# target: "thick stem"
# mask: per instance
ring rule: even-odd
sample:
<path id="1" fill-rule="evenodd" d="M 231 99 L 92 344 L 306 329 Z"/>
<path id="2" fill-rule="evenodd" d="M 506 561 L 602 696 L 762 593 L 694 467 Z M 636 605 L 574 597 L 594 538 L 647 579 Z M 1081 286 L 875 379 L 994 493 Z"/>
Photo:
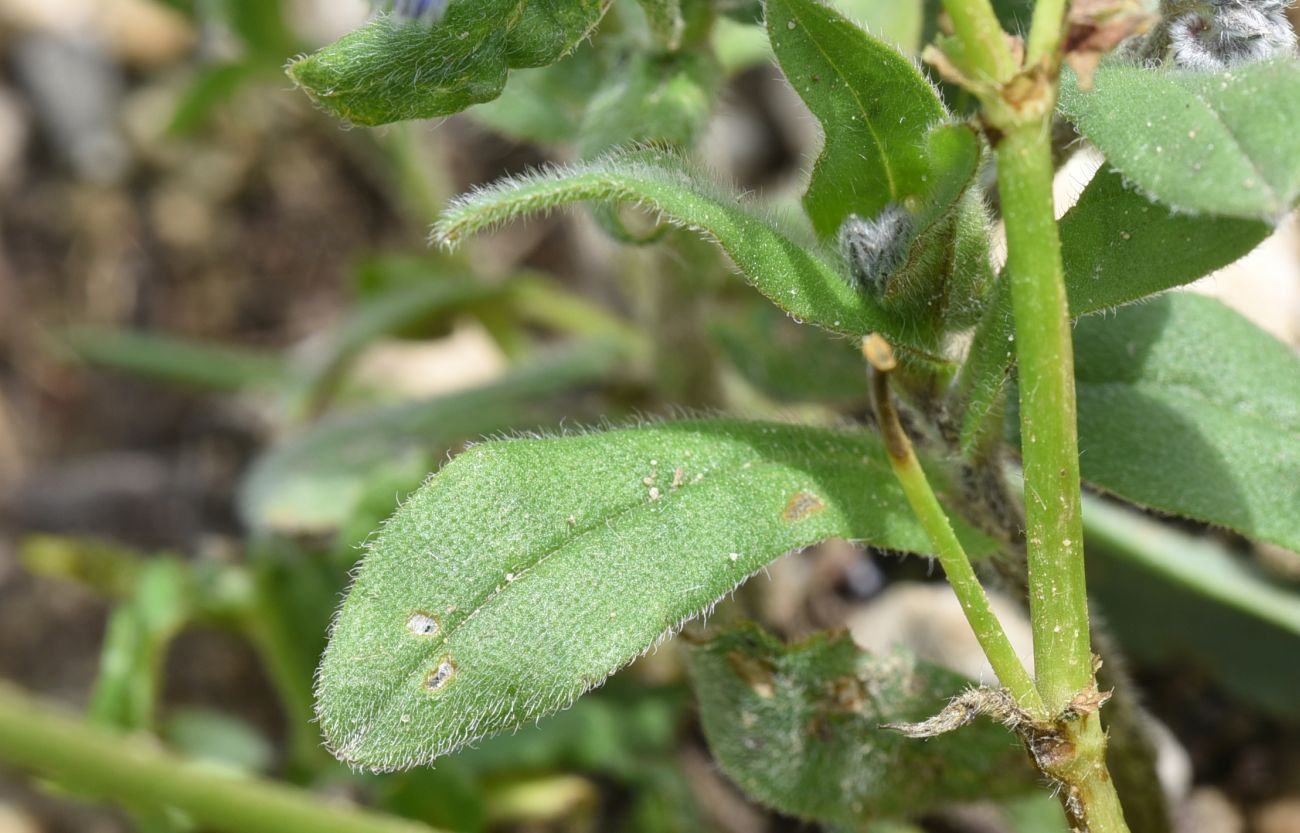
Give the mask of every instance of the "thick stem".
<path id="1" fill-rule="evenodd" d="M 429 827 L 371 812 L 305 791 L 248 777 L 214 771 L 210 766 L 183 761 L 143 739 L 101 729 L 66 715 L 6 684 L 0 683 L 0 760 L 55 779 L 68 787 L 112 798 L 134 808 L 179 810 L 203 828 L 230 833 L 282 833 L 286 831 L 311 831 L 315 833 L 432 833 Z"/>
<path id="2" fill-rule="evenodd" d="M 1052 169 L 1049 128 L 1045 120 L 1007 129 L 997 150 L 1003 211 L 1007 231 L 1008 269 L 1011 284 L 1020 379 L 1021 432 L 1024 467 L 1029 591 L 1038 687 L 1049 710 L 1059 712 L 1093 680 L 1084 565 L 1072 344 L 1059 241 L 1052 200 Z"/>
<path id="3" fill-rule="evenodd" d="M 864 341 L 864 353 L 873 367 L 872 382 L 873 403 L 891 465 L 909 503 L 931 540 L 948 580 L 979 643 L 1003 687 L 1008 690 L 1022 708 L 1037 716 L 1044 717 L 1043 704 L 1032 678 L 1017 655 L 1000 622 L 991 608 L 987 595 L 930 484 L 898 417 L 889 392 L 888 375 L 896 366 L 889 345 L 877 334 Z"/>

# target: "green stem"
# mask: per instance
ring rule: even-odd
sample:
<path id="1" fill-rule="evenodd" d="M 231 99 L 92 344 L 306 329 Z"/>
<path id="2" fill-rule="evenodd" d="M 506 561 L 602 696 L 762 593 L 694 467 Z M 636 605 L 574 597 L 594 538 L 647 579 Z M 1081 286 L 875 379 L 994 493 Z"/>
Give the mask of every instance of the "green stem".
<path id="1" fill-rule="evenodd" d="M 316 794 L 254 778 L 214 771 L 211 767 L 186 761 L 161 750 L 156 743 L 106 730 L 68 716 L 6 684 L 0 683 L 0 760 L 55 779 L 72 788 L 106 796 L 135 808 L 180 810 L 201 827 L 224 833 L 283 833 L 287 831 L 311 831 L 315 833 L 431 833 L 430 828 L 330 800 Z"/>
<path id="2" fill-rule="evenodd" d="M 1027 66 L 1032 66 L 1045 59 L 1053 62 L 1052 69 L 1056 69 L 1056 54 L 1060 44 L 1068 4 L 1066 0 L 1037 0 L 1034 6 L 1030 32 L 1027 40 L 1025 62 Z"/>
<path id="3" fill-rule="evenodd" d="M 973 68 L 985 76 L 982 80 L 1000 82 L 1008 80 L 1015 71 L 1014 59 L 1008 44 L 1006 36 L 989 0 L 943 0 L 943 7 L 952 22 L 954 32 L 964 46 Z"/>
<path id="4" fill-rule="evenodd" d="M 1038 687 L 1050 711 L 1059 712 L 1093 680 L 1084 565 L 1072 344 L 1058 232 L 1053 213 L 1050 137 L 1046 120 L 1009 128 L 998 147 L 998 175 L 1007 234 L 1008 256 L 1020 377 L 1021 434 L 1024 469 L 1029 591 Z"/>
<path id="5" fill-rule="evenodd" d="M 891 465 L 909 503 L 931 540 L 948 580 L 979 643 L 1003 687 L 1008 690 L 1020 706 L 1036 716 L 1045 717 L 1043 703 L 1030 675 L 1018 656 L 990 604 L 986 593 L 932 488 L 897 415 L 889 390 L 888 377 L 895 365 L 891 349 L 880 336 L 871 336 L 864 344 L 864 353 L 873 367 L 872 384 L 873 403 Z"/>

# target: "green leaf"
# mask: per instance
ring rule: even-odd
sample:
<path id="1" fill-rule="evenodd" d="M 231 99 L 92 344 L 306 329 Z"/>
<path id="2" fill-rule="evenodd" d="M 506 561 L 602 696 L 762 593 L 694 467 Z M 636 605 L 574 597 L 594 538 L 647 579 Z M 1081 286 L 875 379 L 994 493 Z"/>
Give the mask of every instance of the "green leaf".
<path id="1" fill-rule="evenodd" d="M 600 342 L 537 362 L 482 387 L 420 401 L 328 417 L 274 447 L 255 462 L 240 487 L 239 510 L 246 524 L 256 531 L 271 530 L 286 534 L 323 533 L 338 529 L 357 511 L 376 477 L 391 483 L 418 483 L 437 453 L 460 441 L 510 429 L 531 428 L 554 419 L 558 403 L 549 403 L 547 397 L 572 387 L 604 378 L 616 364 L 622 352 Z"/>
<path id="2" fill-rule="evenodd" d="M 933 87 L 913 64 L 895 49 L 875 39 L 827 5 L 815 0 L 768 0 L 767 25 L 772 45 L 785 76 L 823 126 L 826 142 L 814 168 L 804 204 L 819 238 L 833 239 L 849 213 L 872 219 L 888 204 L 915 201 L 930 191 L 932 172 L 925 141 L 928 131 L 947 115 Z"/>
<path id="3" fill-rule="evenodd" d="M 584 115 L 589 101 L 599 88 L 608 71 L 607 62 L 587 43 L 569 56 L 549 66 L 512 71 L 502 94 L 493 100 L 473 106 L 467 113 L 497 132 L 514 139 L 545 144 L 559 144 L 574 141 L 579 137 Z"/>
<path id="4" fill-rule="evenodd" d="M 1078 201 L 1061 220 L 1060 229 L 1065 278 L 1072 315 L 1078 316 L 1107 310 L 1198 279 L 1247 255 L 1273 231 L 1270 224 L 1259 220 L 1187 215 L 1168 209 L 1125 186 L 1119 173 L 1102 170 L 1091 180 Z M 1014 359 L 1013 324 L 1008 283 L 1001 281 L 975 335 L 961 384 L 965 407 L 962 429 L 963 446 L 968 449 L 977 446 L 987 431 L 1001 432 L 994 414 L 998 411 Z"/>
<path id="5" fill-rule="evenodd" d="M 64 330 L 63 341 L 77 358 L 90 364 L 164 382 L 225 391 L 231 391 L 254 387 L 268 387 L 283 383 L 286 374 L 283 362 L 277 357 L 242 348 L 185 341 L 168 336 L 128 330 L 81 326 Z"/>
<path id="6" fill-rule="evenodd" d="M 868 394 L 868 374 L 858 346 L 842 338 L 830 337 L 818 330 L 797 325 L 771 305 L 757 300 L 743 315 L 716 318 L 709 323 L 710 334 L 740 375 L 761 392 L 779 402 L 821 401 L 844 406 L 865 405 Z"/>
<path id="7" fill-rule="evenodd" d="M 685 148 L 691 146 L 707 122 L 721 77 L 717 66 L 708 54 L 689 52 L 663 55 L 634 54 L 591 99 L 579 133 L 579 148 L 582 155 L 589 158 L 618 146 L 638 142 L 652 142 Z"/>
<path id="8" fill-rule="evenodd" d="M 1176 292 L 1146 304 L 1125 308 L 1112 317 L 1083 319 L 1075 329 L 1075 348 L 1081 470 L 1085 481 L 1140 505 L 1232 528 L 1244 534 L 1300 552 L 1300 514 L 1295 510 L 1300 486 L 1300 360 L 1294 352 L 1212 298 Z"/>
<path id="9" fill-rule="evenodd" d="M 450 312 L 505 295 L 507 291 L 504 286 L 493 286 L 456 275 L 438 274 L 427 274 L 425 282 L 394 290 L 360 303 L 342 323 L 330 333 L 325 342 L 311 357 L 297 382 L 309 410 L 318 410 L 335 391 L 351 362 L 368 346 L 382 337 L 399 333 L 446 316 Z"/>
<path id="10" fill-rule="evenodd" d="M 1300 714 L 1300 663 L 1278 662 L 1278 657 L 1300 656 L 1300 589 L 1265 575 L 1255 563 L 1225 548 L 1211 536 L 1188 534 L 1131 509 L 1085 494 L 1083 504 L 1089 588 L 1126 652 L 1137 659 L 1165 666 L 1187 661 L 1207 671 L 1215 681 L 1246 702 L 1259 705 L 1274 714 L 1293 719 Z"/>
<path id="11" fill-rule="evenodd" d="M 425 763 L 486 735 L 516 727 L 563 707 L 718 601 L 752 573 L 784 553 L 833 537 L 862 540 L 893 549 L 927 553 L 930 541 L 912 516 L 875 436 L 860 430 L 833 430 L 731 420 L 669 423 L 554 439 L 501 441 L 480 445 L 455 458 L 406 502 L 372 543 L 336 622 L 319 674 L 318 716 L 330 746 L 341 759 L 373 768 L 390 769 Z M 966 527 L 962 532 L 975 552 L 987 552 L 988 542 Z"/>
<path id="12" fill-rule="evenodd" d="M 325 109 L 357 124 L 376 125 L 402 120 L 445 116 L 497 97 L 504 87 L 509 69 L 548 66 L 572 51 L 600 20 L 608 0 L 453 0 L 443 18 L 432 26 L 409 25 L 385 15 L 313 54 L 289 64 L 288 75 Z"/>
<path id="13" fill-rule="evenodd" d="M 1096 72 L 1092 91 L 1082 91 L 1071 74 L 1063 78 L 1060 106 L 1066 117 L 1103 152 L 1109 162 L 1151 198 L 1181 211 L 1248 218 L 1279 218 L 1295 206 L 1300 195 L 1300 130 L 1300 61 L 1285 59 L 1236 67 L 1221 74 L 1186 71 L 1159 71 L 1133 66 L 1104 66 Z"/>
<path id="14" fill-rule="evenodd" d="M 193 592 L 189 575 L 181 561 L 163 557 L 141 564 L 129 596 L 116 606 L 110 615 L 101 652 L 100 667 L 88 710 L 91 720 L 102 725 L 136 730 L 152 728 L 167 645 L 193 613 Z"/>
<path id="15" fill-rule="evenodd" d="M 898 342 L 924 351 L 933 345 L 920 342 L 915 332 L 847 283 L 838 260 L 782 231 L 774 219 L 763 216 L 672 154 L 644 151 L 614 153 L 588 163 L 544 170 L 521 177 L 507 179 L 456 199 L 435 226 L 434 238 L 445 245 L 454 245 L 467 235 L 492 228 L 522 216 L 581 201 L 637 204 L 682 226 L 702 232 L 719 244 L 750 283 L 777 305 L 795 317 L 843 334 L 858 335 L 878 331 L 894 337 Z"/>
<path id="16" fill-rule="evenodd" d="M 920 662 L 904 652 L 878 658 L 860 651 L 848 636 L 820 634 L 788 648 L 753 625 L 735 628 L 691 650 L 690 669 L 709 746 L 725 773 L 753 798 L 784 813 L 811 820 L 857 827 L 869 821 L 926 812 L 947 802 L 991 798 L 1030 791 L 1036 781 L 1015 738 L 1001 725 L 981 720 L 952 733 L 921 742 L 881 728 L 883 723 L 919 721 L 935 714 L 970 681 L 953 672 Z"/>

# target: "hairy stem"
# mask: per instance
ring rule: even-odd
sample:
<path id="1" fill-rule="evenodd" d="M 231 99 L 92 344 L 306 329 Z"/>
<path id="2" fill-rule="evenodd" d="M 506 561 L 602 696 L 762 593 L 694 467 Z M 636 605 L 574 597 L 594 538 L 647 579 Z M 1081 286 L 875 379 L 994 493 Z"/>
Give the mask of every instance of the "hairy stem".
<path id="1" fill-rule="evenodd" d="M 1021 708 L 1041 717 L 1044 713 L 1043 704 L 1032 678 L 1015 652 L 1000 622 L 992 610 L 986 593 L 932 488 L 916 456 L 912 445 L 902 426 L 892 401 L 888 383 L 889 374 L 896 366 L 892 350 L 882 337 L 874 334 L 864 341 L 863 352 L 873 368 L 872 385 L 873 404 L 891 465 L 908 501 L 930 538 L 949 582 L 978 641 L 1003 687 L 1009 691 Z"/>
<path id="2" fill-rule="evenodd" d="M 1092 668 L 1084 565 L 1072 344 L 1057 229 L 1053 214 L 1050 136 L 1045 122 L 1009 128 L 998 148 L 999 176 L 1008 241 L 1008 268 L 1012 293 L 1020 379 L 1020 395 L 1030 602 L 1038 686 L 1049 709 L 1059 711 L 1092 681 Z"/>
<path id="3" fill-rule="evenodd" d="M 184 761 L 160 749 L 156 743 L 91 726 L 83 721 L 65 715 L 8 684 L 0 683 L 0 760 L 54 779 L 73 789 L 110 797 L 134 808 L 179 810 L 203 828 L 226 833 L 279 833 L 306 829 L 318 833 L 431 833 L 429 827 L 381 815 L 343 803 L 329 801 L 316 794 L 254 778 L 218 772 L 207 766 Z"/>

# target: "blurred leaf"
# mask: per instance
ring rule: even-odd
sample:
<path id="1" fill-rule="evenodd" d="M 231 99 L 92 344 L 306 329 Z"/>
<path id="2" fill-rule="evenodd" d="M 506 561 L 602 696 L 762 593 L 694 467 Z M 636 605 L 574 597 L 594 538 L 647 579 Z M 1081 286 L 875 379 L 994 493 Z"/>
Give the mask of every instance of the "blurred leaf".
<path id="1" fill-rule="evenodd" d="M 1003 802 L 1003 809 L 1011 828 L 1010 833 L 1071 833 L 1059 799 L 1046 791 L 1038 791 Z"/>
<path id="2" fill-rule="evenodd" d="M 441 20 L 430 26 L 404 24 L 391 16 L 383 16 L 316 53 L 289 64 L 288 75 L 325 109 L 356 124 L 375 125 L 402 120 L 445 116 L 497 97 L 505 86 L 508 69 L 547 66 L 571 52 L 599 21 L 607 4 L 604 0 L 453 0 Z"/>
<path id="3" fill-rule="evenodd" d="M 130 594 L 135 586 L 142 566 L 141 554 L 127 548 L 95 539 L 45 534 L 26 535 L 20 541 L 18 553 L 20 562 L 27 571 L 34 575 L 77 582 L 96 592 L 115 598 L 121 598 Z"/>
<path id="4" fill-rule="evenodd" d="M 432 467 L 435 456 L 457 442 L 515 428 L 530 428 L 553 419 L 559 407 L 547 397 L 607 377 L 621 353 L 602 343 L 593 343 L 513 372 L 498 381 L 482 387 L 414 402 L 328 417 L 280 443 L 256 461 L 240 486 L 239 505 L 241 517 L 254 530 L 294 534 L 332 532 L 351 517 L 375 477 L 416 482 Z"/>
<path id="5" fill-rule="evenodd" d="M 202 709 L 185 709 L 174 712 L 165 722 L 160 734 L 167 743 L 187 758 L 216 764 L 239 772 L 252 773 L 269 772 L 274 762 L 275 753 L 268 740 L 244 721 L 223 713 Z"/>
<path id="6" fill-rule="evenodd" d="M 750 305 L 743 315 L 714 318 L 708 325 L 713 338 L 742 377 L 764 394 L 780 402 L 823 401 L 842 405 L 863 404 L 868 396 L 866 365 L 856 344 L 794 323 L 777 309 L 766 303 L 758 302 Z"/>
<path id="7" fill-rule="evenodd" d="M 784 813 L 808 820 L 856 826 L 875 820 L 927 812 L 945 803 L 993 798 L 1032 790 L 1037 781 L 1017 740 L 1005 727 L 980 720 L 955 732 L 921 742 L 881 728 L 883 723 L 922 720 L 935 714 L 970 681 L 950 671 L 921 663 L 903 652 L 880 658 L 861 652 L 847 635 L 820 634 L 788 648 L 753 625 L 738 627 L 692 649 L 690 667 L 706 738 L 723 771 L 753 798 Z"/>
<path id="8" fill-rule="evenodd" d="M 1103 152 L 1109 162 L 1148 196 L 1179 211 L 1256 219 L 1277 219 L 1295 206 L 1300 195 L 1300 130 L 1300 63 L 1292 58 L 1245 65 L 1218 74 L 1180 70 L 1160 71 L 1138 66 L 1119 65 L 1102 67 L 1095 74 L 1092 91 L 1082 91 L 1071 73 L 1064 76 L 1059 106 L 1066 117 Z"/>
<path id="9" fill-rule="evenodd" d="M 685 26 L 682 9 L 682 0 L 637 0 L 644 11 L 649 27 L 657 42 L 667 49 L 674 50 L 680 46 Z"/>
<path id="10" fill-rule="evenodd" d="M 101 654 L 99 673 L 88 709 L 91 720 L 102 725 L 128 729 L 149 729 L 153 725 L 163 662 L 168 644 L 192 615 L 192 586 L 185 566 L 173 558 L 155 558 L 141 565 L 131 592 L 110 614 Z"/>
<path id="11" fill-rule="evenodd" d="M 381 806 L 387 811 L 440 828 L 465 833 L 476 833 L 487 828 L 487 807 L 483 787 L 454 761 L 442 762 L 437 768 L 419 768 L 398 776 L 389 776 L 378 780 Z"/>
<path id="12" fill-rule="evenodd" d="M 194 133 L 204 124 L 214 109 L 232 98 L 241 87 L 259 74 L 263 69 L 252 62 L 237 62 L 216 64 L 202 68 L 185 89 L 174 109 L 167 131 L 174 136 L 186 136 Z"/>
<path id="13" fill-rule="evenodd" d="M 507 289 L 455 275 L 426 273 L 424 282 L 391 291 L 355 305 L 339 327 L 333 330 L 305 369 L 300 383 L 310 411 L 316 411 L 331 397 L 350 364 L 365 348 L 382 337 L 402 334 L 445 316 L 450 312 L 505 295 Z"/>
<path id="14" fill-rule="evenodd" d="M 227 391 L 233 391 L 253 387 L 270 387 L 281 383 L 286 376 L 284 364 L 278 358 L 242 348 L 195 343 L 143 332 L 93 327 L 74 327 L 63 332 L 63 340 L 77 358 L 87 363 L 159 381 Z"/>
<path id="15" fill-rule="evenodd" d="M 454 459 L 407 500 L 376 537 L 338 617 L 319 673 L 318 716 L 333 751 L 345 761 L 386 770 L 425 763 L 480 738 L 521 725 L 563 707 L 714 603 L 752 573 L 783 553 L 833 537 L 863 540 L 891 549 L 927 553 L 930 541 L 914 519 L 873 434 L 729 420 L 669 423 L 554 439 L 501 441 L 475 446 Z M 989 543 L 965 527 L 960 530 L 974 552 L 985 552 Z"/>
<path id="16" fill-rule="evenodd" d="M 875 39 L 828 6 L 814 0 L 769 0 L 766 7 L 769 37 L 784 74 L 821 123 L 825 134 L 825 146 L 814 168 L 804 204 L 819 238 L 834 239 L 849 213 L 868 219 L 877 216 L 887 204 L 919 199 L 930 191 L 931 164 L 925 149 L 925 138 L 933 125 L 947 116 L 935 90 L 913 63 L 895 49 Z"/>
<path id="17" fill-rule="evenodd" d="M 1247 255 L 1272 232 L 1272 225 L 1263 221 L 1181 214 L 1155 203 L 1125 185 L 1119 173 L 1105 170 L 1098 172 L 1060 223 L 1063 262 L 1071 314 L 1077 316 L 1106 310 L 1176 286 L 1190 283 Z M 977 445 L 982 434 L 995 426 L 992 417 L 999 407 L 1014 357 L 1013 326 L 1008 282 L 1002 280 L 977 330 L 962 379 L 962 396 L 967 401 L 962 428 L 963 445 L 968 449 Z"/>
<path id="18" fill-rule="evenodd" d="M 1300 717 L 1300 663 L 1277 661 L 1300 654 L 1300 589 L 1269 579 L 1240 555 L 1228 552 L 1206 535 L 1193 536 L 1112 503 L 1085 495 L 1084 510 L 1089 588 L 1128 653 L 1157 669 L 1191 661 L 1244 701 L 1286 718 Z"/>
<path id="19" fill-rule="evenodd" d="M 547 170 L 505 180 L 457 199 L 435 226 L 435 237 L 445 245 L 453 245 L 470 234 L 490 229 L 527 214 L 542 212 L 575 202 L 633 203 L 713 238 L 754 286 L 780 307 L 795 316 L 836 332 L 857 335 L 879 330 L 912 347 L 911 329 L 887 316 L 876 303 L 850 286 L 841 274 L 839 264 L 813 247 L 798 244 L 768 220 L 741 203 L 738 197 L 687 168 L 684 162 L 669 154 L 639 151 L 611 154 L 593 162 Z"/>
<path id="20" fill-rule="evenodd" d="M 635 54 L 607 80 L 591 99 L 578 135 L 580 152 L 588 158 L 617 146 L 640 142 L 655 142 L 677 147 L 690 147 L 706 123 L 712 109 L 720 78 L 719 72 L 711 57 L 704 53 L 687 52 L 662 55 Z"/>
<path id="21" fill-rule="evenodd" d="M 298 51 L 297 42 L 286 24 L 283 0 L 218 0 L 217 4 L 230 27 L 241 40 L 253 57 L 265 63 L 280 65 Z"/>
<path id="22" fill-rule="evenodd" d="M 1122 309 L 1113 317 L 1083 318 L 1074 331 L 1079 423 L 1080 462 L 1083 479 L 1134 503 L 1232 528 L 1244 534 L 1300 552 L 1300 384 L 1300 360 L 1293 351 L 1215 300 L 1188 293 L 1170 293 L 1151 302 Z"/>
<path id="23" fill-rule="evenodd" d="M 509 138 L 552 145 L 575 141 L 579 137 L 588 102 L 600 87 L 608 71 L 602 55 L 589 44 L 583 44 L 571 55 L 549 66 L 512 71 L 501 95 L 493 100 L 476 105 L 468 111 L 469 115 Z"/>

